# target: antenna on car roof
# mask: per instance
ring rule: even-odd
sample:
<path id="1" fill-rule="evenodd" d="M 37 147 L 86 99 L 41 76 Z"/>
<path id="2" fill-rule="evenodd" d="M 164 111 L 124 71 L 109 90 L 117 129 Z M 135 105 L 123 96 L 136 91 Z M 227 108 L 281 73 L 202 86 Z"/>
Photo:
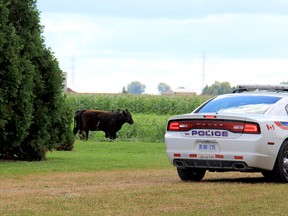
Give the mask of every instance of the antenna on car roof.
<path id="1" fill-rule="evenodd" d="M 239 93 L 247 91 L 271 91 L 275 92 L 288 91 L 288 85 L 238 85 L 236 89 L 232 92 L 235 93 Z"/>

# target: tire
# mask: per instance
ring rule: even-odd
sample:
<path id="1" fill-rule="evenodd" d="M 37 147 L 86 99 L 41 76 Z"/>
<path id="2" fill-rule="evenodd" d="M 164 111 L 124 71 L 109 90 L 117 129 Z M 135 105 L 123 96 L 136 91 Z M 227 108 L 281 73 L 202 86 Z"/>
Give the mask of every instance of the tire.
<path id="1" fill-rule="evenodd" d="M 277 156 L 273 170 L 273 175 L 272 177 L 275 182 L 283 183 L 287 183 L 288 181 L 288 141 L 285 141 L 280 148 Z"/>
<path id="2" fill-rule="evenodd" d="M 196 169 L 188 168 L 180 169 L 182 168 L 177 168 L 177 171 L 178 175 L 182 181 L 191 181 L 198 182 L 202 180 L 205 174 L 206 170 L 204 169 Z"/>

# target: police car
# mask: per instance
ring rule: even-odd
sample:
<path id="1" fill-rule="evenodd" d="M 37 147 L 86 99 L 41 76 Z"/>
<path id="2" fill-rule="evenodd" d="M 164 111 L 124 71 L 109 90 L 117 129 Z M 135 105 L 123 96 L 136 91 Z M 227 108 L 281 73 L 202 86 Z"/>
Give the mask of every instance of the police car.
<path id="1" fill-rule="evenodd" d="M 213 172 L 218 171 L 261 172 L 263 176 L 273 181 L 285 183 L 288 182 L 288 86 L 284 85 L 239 85 L 233 93 L 217 96 L 209 100 L 196 109 L 191 113 L 172 117 L 168 120 L 165 135 L 166 152 L 170 161 L 177 169 L 178 176 L 184 181 L 201 181 L 207 171 Z"/>

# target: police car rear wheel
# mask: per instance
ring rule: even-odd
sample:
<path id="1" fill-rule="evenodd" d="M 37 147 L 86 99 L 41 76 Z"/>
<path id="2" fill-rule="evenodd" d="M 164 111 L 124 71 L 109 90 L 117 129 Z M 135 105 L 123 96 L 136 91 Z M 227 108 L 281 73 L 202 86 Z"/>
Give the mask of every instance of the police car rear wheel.
<path id="1" fill-rule="evenodd" d="M 273 178 L 276 182 L 287 183 L 288 183 L 288 141 L 285 141 L 282 145 L 278 153 L 278 154 L 273 170 Z"/>
<path id="2" fill-rule="evenodd" d="M 178 175 L 182 181 L 193 181 L 198 182 L 202 180 L 205 174 L 206 170 L 205 169 L 201 169 L 185 168 L 186 169 L 177 168 L 177 171 Z"/>

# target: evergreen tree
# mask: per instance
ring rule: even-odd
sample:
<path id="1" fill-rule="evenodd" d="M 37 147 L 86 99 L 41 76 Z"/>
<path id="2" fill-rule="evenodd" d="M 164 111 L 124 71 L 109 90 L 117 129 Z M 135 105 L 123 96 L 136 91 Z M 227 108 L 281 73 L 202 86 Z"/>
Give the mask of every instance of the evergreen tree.
<path id="1" fill-rule="evenodd" d="M 1 144 L 0 148 L 2 155 L 8 156 L 12 150 L 20 144 L 28 134 L 28 130 L 32 121 L 33 81 L 33 75 L 34 71 L 31 62 L 25 58 L 22 58 L 21 53 L 23 49 L 22 38 L 16 34 L 15 28 L 10 21 L 10 12 L 8 7 L 12 4 L 1 2 L 0 7 L 0 18 L 1 22 L 0 39 L 0 77 L 1 83 L 0 94 L 1 102 L 0 107 L 1 121 L 0 134 Z"/>
<path id="2" fill-rule="evenodd" d="M 0 14 L 1 18 L 0 33 L 0 108 L 0 137 L 1 141 L 0 148 L 0 158 L 10 158 L 24 160 L 43 160 L 47 151 L 60 146 L 65 146 L 61 149 L 72 149 L 74 140 L 70 129 L 72 112 L 65 103 L 65 99 L 62 90 L 62 83 L 63 81 L 62 72 L 57 61 L 50 50 L 45 47 L 44 40 L 42 36 L 42 29 L 39 19 L 39 12 L 36 7 L 36 1 L 32 0 L 0 0 Z"/>

